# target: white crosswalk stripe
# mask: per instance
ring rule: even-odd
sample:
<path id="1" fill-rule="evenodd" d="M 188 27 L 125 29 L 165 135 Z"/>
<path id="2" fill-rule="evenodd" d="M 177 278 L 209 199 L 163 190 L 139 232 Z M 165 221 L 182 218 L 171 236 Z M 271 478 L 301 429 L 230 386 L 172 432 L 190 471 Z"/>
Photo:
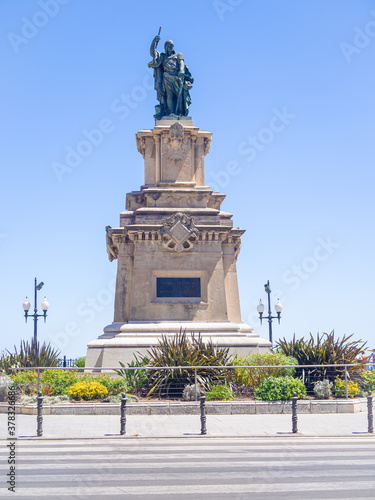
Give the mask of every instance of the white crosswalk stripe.
<path id="1" fill-rule="evenodd" d="M 16 444 L 16 493 L 8 492 L 4 473 L 0 493 L 0 497 L 65 499 L 136 498 L 144 500 L 225 499 L 243 500 L 270 499 L 317 499 L 334 498 L 358 500 L 375 497 L 375 441 L 373 436 L 363 437 L 339 438 L 215 439 L 205 438 L 148 439 L 64 440 L 58 442 L 54 440 L 18 440 Z M 6 441 L 1 441 L 0 457 L 3 470 L 8 468 Z"/>

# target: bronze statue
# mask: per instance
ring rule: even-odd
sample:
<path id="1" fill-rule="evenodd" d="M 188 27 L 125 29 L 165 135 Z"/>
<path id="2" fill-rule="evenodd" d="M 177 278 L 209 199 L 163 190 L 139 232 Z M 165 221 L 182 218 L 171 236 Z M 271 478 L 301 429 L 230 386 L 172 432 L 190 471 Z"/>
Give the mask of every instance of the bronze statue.
<path id="1" fill-rule="evenodd" d="M 174 52 L 174 45 L 173 41 L 167 40 L 164 45 L 165 53 L 161 53 L 156 50 L 160 37 L 161 27 L 159 33 L 152 41 L 150 49 L 150 53 L 153 59 L 147 66 L 154 68 L 154 86 L 157 92 L 157 99 L 160 104 L 155 107 L 155 118 L 159 119 L 167 115 L 187 116 L 191 102 L 189 91 L 191 89 L 194 80 L 188 68 L 184 63 L 183 54 Z"/>

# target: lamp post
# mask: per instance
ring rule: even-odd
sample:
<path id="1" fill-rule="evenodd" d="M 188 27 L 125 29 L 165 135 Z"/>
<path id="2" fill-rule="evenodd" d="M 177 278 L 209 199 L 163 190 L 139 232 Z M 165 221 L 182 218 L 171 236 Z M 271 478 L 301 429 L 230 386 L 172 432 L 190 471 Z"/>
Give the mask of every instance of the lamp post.
<path id="1" fill-rule="evenodd" d="M 266 292 L 268 296 L 268 317 L 267 317 L 269 325 L 269 340 L 272 345 L 273 340 L 272 337 L 272 319 L 278 319 L 278 323 L 280 324 L 282 305 L 278 299 L 275 305 L 275 309 L 278 316 L 272 316 L 270 296 L 271 292 L 269 280 L 264 286 Z M 262 324 L 263 315 L 265 307 L 261 300 L 260 300 L 258 305 L 257 310 L 259 314 L 260 323 Z"/>
<path id="2" fill-rule="evenodd" d="M 34 293 L 34 314 L 29 314 L 29 312 L 31 305 L 27 297 L 23 303 L 23 307 L 25 314 L 25 320 L 26 324 L 29 316 L 33 317 L 34 321 L 34 341 L 37 342 L 37 325 L 38 317 L 44 317 L 44 322 L 46 322 L 47 312 L 49 304 L 45 296 L 41 304 L 41 307 L 43 311 L 43 314 L 38 314 L 37 303 L 37 291 L 41 290 L 44 284 L 43 282 L 37 283 L 37 278 L 35 278 Z"/>

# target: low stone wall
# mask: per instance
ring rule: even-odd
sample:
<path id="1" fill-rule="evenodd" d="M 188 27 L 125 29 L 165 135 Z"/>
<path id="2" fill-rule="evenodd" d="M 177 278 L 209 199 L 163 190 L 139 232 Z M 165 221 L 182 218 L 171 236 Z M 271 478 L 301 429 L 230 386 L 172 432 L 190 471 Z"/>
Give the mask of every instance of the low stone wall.
<path id="1" fill-rule="evenodd" d="M 207 414 L 229 415 L 242 414 L 291 414 L 291 401 L 281 402 L 243 401 L 229 401 L 227 402 L 207 402 Z M 353 400 L 299 400 L 297 404 L 298 413 L 326 414 L 331 413 L 354 413 L 367 411 L 367 398 L 358 398 Z M 200 414 L 199 402 L 170 402 L 149 402 L 127 403 L 126 415 L 159 415 Z M 61 404 L 43 405 L 43 415 L 120 415 L 120 403 L 62 403 Z M 21 405 L 16 404 L 16 414 L 24 414 L 37 415 L 37 404 Z M 7 403 L 0 403 L 0 413 L 7 413 L 8 409 Z"/>

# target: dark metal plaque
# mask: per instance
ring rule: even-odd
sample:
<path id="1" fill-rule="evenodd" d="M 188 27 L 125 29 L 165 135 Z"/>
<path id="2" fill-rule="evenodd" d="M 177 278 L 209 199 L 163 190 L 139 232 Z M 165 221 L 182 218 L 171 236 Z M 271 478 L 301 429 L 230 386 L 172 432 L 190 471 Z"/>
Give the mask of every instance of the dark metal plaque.
<path id="1" fill-rule="evenodd" d="M 192 297 L 197 298 L 201 297 L 201 285 L 200 278 L 172 278 L 168 277 L 166 278 L 157 278 L 157 297 L 182 297 L 187 298 Z"/>

